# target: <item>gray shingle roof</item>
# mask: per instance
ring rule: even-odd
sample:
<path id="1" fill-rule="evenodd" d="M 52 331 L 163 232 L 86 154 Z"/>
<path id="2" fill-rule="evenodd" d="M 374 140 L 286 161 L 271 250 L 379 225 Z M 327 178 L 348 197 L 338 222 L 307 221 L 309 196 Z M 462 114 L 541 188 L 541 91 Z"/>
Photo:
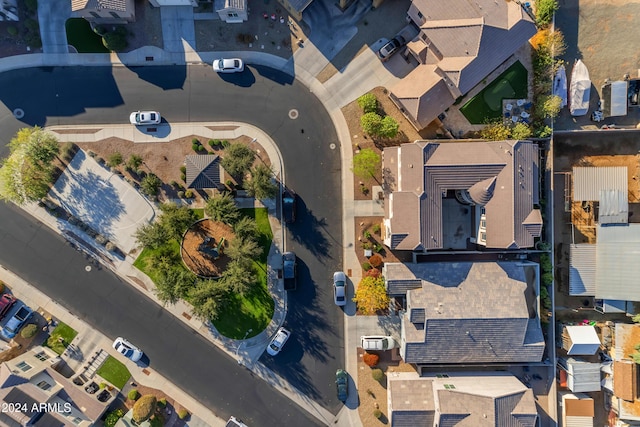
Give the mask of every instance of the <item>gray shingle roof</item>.
<path id="1" fill-rule="evenodd" d="M 404 145 L 389 151 L 385 149 L 383 165 L 385 180 L 392 183 L 383 185 L 386 191 L 392 191 L 385 213 L 389 230 L 387 239 L 391 249 L 408 250 L 443 249 L 443 216 L 442 195 L 448 190 L 472 190 L 483 201 L 491 195 L 485 206 L 486 216 L 486 246 L 492 248 L 524 248 L 533 246 L 535 237 L 539 237 L 542 225 L 542 216 L 532 208 L 538 201 L 538 150 L 536 145 L 528 141 L 494 141 L 442 143 L 431 141 L 421 141 Z M 478 183 L 488 188 L 482 198 L 476 190 Z M 484 184 L 496 180 L 489 187 Z"/>
<path id="2" fill-rule="evenodd" d="M 217 188 L 220 184 L 220 158 L 216 155 L 189 155 L 185 157 L 186 171 L 186 187 L 189 188 L 201 189 L 208 188 Z"/>
<path id="3" fill-rule="evenodd" d="M 77 11 L 85 9 L 108 10 L 126 12 L 127 10 L 127 0 L 72 0 L 72 11 Z"/>
<path id="4" fill-rule="evenodd" d="M 402 352 L 407 363 L 439 364 L 466 363 L 494 363 L 533 362 L 541 360 L 545 344 L 538 318 L 530 319 L 525 290 L 534 283 L 527 284 L 526 269 L 533 269 L 535 264 L 514 262 L 486 263 L 460 262 L 456 263 L 440 262 L 442 263 L 402 264 L 405 270 L 395 263 L 385 265 L 385 279 L 391 281 L 395 280 L 393 273 L 397 273 L 399 277 L 406 277 L 410 272 L 422 280 L 422 288 L 407 291 L 407 312 L 403 315 L 404 347 Z"/>

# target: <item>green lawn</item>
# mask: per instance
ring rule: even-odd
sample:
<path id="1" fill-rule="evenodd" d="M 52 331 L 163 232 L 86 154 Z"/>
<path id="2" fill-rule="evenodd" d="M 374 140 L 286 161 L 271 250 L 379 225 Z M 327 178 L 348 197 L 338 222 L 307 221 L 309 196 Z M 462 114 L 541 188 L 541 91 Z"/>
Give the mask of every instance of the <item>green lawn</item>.
<path id="1" fill-rule="evenodd" d="M 125 365 L 110 355 L 96 372 L 100 376 L 112 384 L 119 389 L 122 389 L 129 379 L 131 375 Z"/>
<path id="2" fill-rule="evenodd" d="M 58 326 L 53 330 L 45 345 L 50 348 L 58 354 L 62 354 L 75 337 L 79 333 L 69 326 L 62 322 L 58 322 Z M 62 343 L 60 339 L 60 338 L 62 338 Z"/>
<path id="3" fill-rule="evenodd" d="M 71 18 L 67 20 L 65 25 L 66 29 L 68 43 L 76 48 L 79 53 L 109 53 L 109 50 L 103 45 L 101 37 L 92 30 L 88 21 L 83 18 Z"/>
<path id="4" fill-rule="evenodd" d="M 192 209 L 195 215 L 197 220 L 200 220 L 204 218 L 204 209 L 202 208 L 195 208 L 197 209 Z"/>
<path id="5" fill-rule="evenodd" d="M 523 99 L 528 97 L 527 76 L 527 70 L 518 60 L 516 62 L 481 91 L 459 109 L 471 124 L 484 124 L 502 118 L 502 99 Z"/>
<path id="6" fill-rule="evenodd" d="M 258 209 L 240 209 L 241 214 L 255 219 L 258 230 L 257 238 L 259 245 L 263 248 L 263 252 L 259 259 L 253 261 L 258 283 L 253 292 L 244 296 L 232 295 L 217 319 L 213 323 L 221 334 L 230 338 L 243 338 L 248 330 L 253 329 L 248 337 L 254 336 L 264 330 L 271 320 L 274 310 L 274 304 L 267 287 L 267 258 L 273 237 L 268 218 L 268 211 L 264 208 Z M 157 274 L 147 261 L 155 252 L 166 251 L 166 248 L 152 249 L 144 248 L 134 263 L 135 266 L 156 282 Z M 172 241 L 169 246 L 169 250 L 182 268 L 186 268 L 180 259 L 180 244 L 176 241 Z"/>
<path id="7" fill-rule="evenodd" d="M 254 262 L 255 270 L 259 283 L 253 292 L 245 296 L 233 295 L 230 302 L 225 306 L 217 320 L 212 322 L 218 331 L 227 338 L 242 339 L 249 329 L 253 329 L 246 337 L 255 336 L 267 327 L 272 317 L 274 310 L 274 303 L 267 287 L 267 258 L 273 237 L 268 218 L 268 211 L 264 208 L 258 209 L 241 209 L 241 214 L 255 219 L 258 229 L 258 242 L 264 250 L 261 257 Z"/>

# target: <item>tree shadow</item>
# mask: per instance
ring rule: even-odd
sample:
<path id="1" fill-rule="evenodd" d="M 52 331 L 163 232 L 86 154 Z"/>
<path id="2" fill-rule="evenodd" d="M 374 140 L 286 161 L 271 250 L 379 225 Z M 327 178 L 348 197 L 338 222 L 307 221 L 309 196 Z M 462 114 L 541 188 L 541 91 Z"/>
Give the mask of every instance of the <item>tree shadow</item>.
<path id="1" fill-rule="evenodd" d="M 288 225 L 289 232 L 292 239 L 306 248 L 317 258 L 325 260 L 333 258 L 329 252 L 329 236 L 337 246 L 343 244 L 334 236 L 332 236 L 326 227 L 326 220 L 315 216 L 312 211 L 308 210 L 303 198 L 298 195 L 297 200 L 297 207 L 296 222 Z"/>

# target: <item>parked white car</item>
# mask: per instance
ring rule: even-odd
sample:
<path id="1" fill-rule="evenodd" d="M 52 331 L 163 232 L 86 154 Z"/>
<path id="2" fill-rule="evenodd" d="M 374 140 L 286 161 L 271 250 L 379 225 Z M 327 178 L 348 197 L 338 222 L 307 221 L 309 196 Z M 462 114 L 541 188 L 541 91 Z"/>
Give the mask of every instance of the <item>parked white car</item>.
<path id="1" fill-rule="evenodd" d="M 222 59 L 217 59 L 213 61 L 213 68 L 215 72 L 222 73 L 231 73 L 242 72 L 244 69 L 244 64 L 242 60 L 238 58 L 234 58 L 226 59 L 220 58 Z"/>
<path id="2" fill-rule="evenodd" d="M 289 338 L 291 334 L 288 330 L 283 327 L 280 327 L 274 337 L 268 346 L 266 350 L 269 355 L 274 356 L 278 354 L 282 349 L 285 344 Z"/>
<path id="3" fill-rule="evenodd" d="M 335 272 L 333 276 L 333 281 L 334 303 L 338 306 L 346 306 L 346 276 L 344 272 L 340 271 L 341 272 Z"/>
<path id="4" fill-rule="evenodd" d="M 139 361 L 143 357 L 143 352 L 138 348 L 122 337 L 117 337 L 113 344 L 113 348 L 121 354 L 135 362 Z"/>
<path id="5" fill-rule="evenodd" d="M 161 124 L 161 117 L 159 113 L 154 111 L 139 111 L 131 113 L 130 118 L 130 123 L 134 125 L 140 125 Z"/>
<path id="6" fill-rule="evenodd" d="M 381 351 L 390 349 L 398 346 L 396 342 L 393 337 L 389 336 L 361 336 L 361 347 L 365 350 L 377 350 Z"/>

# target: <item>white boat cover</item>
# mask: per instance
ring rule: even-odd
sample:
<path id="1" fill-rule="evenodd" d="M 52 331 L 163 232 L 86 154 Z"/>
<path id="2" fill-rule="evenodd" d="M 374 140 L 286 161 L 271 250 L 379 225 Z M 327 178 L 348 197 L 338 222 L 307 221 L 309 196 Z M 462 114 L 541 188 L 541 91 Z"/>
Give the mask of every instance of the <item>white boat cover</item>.
<path id="1" fill-rule="evenodd" d="M 589 107 L 589 103 L 591 82 L 587 68 L 581 60 L 577 60 L 574 65 L 572 72 L 570 86 L 570 95 L 569 99 L 570 103 L 570 111 L 572 116 L 581 116 L 587 114 Z"/>
<path id="2" fill-rule="evenodd" d="M 553 95 L 559 96 L 562 99 L 561 108 L 567 106 L 567 81 L 565 68 L 564 66 L 560 66 L 556 73 L 554 80 L 553 91 Z"/>

